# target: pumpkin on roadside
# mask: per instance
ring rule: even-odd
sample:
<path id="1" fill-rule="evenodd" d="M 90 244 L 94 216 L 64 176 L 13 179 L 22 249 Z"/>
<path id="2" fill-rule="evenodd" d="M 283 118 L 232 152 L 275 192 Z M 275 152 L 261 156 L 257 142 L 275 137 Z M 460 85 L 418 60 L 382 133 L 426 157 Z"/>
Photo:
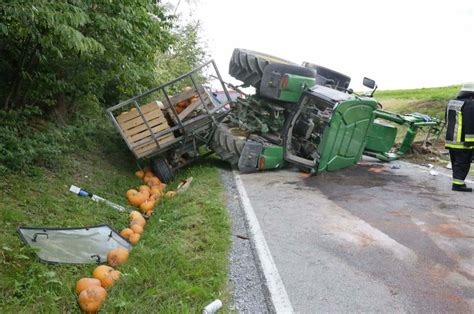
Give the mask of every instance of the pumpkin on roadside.
<path id="1" fill-rule="evenodd" d="M 138 191 L 134 189 L 128 189 L 126 193 L 127 199 L 130 199 L 130 196 L 133 194 L 138 193 Z"/>
<path id="2" fill-rule="evenodd" d="M 142 214 L 138 211 L 132 211 L 129 216 L 129 219 L 142 218 L 143 218 Z"/>
<path id="3" fill-rule="evenodd" d="M 140 234 L 136 233 L 135 233 L 129 237 L 129 241 L 132 245 L 136 245 L 139 242 L 140 238 Z"/>
<path id="4" fill-rule="evenodd" d="M 84 290 L 89 287 L 94 286 L 101 286 L 101 283 L 99 279 L 95 278 L 81 278 L 81 279 L 77 281 L 75 289 L 76 293 L 79 294 Z"/>
<path id="5" fill-rule="evenodd" d="M 131 205 L 135 206 L 139 206 L 142 203 L 147 199 L 148 199 L 149 195 L 148 196 L 143 193 L 139 192 L 138 192 L 135 190 L 134 190 L 128 199 Z"/>
<path id="6" fill-rule="evenodd" d="M 129 256 L 129 252 L 126 248 L 118 247 L 108 252 L 107 257 L 107 261 L 110 266 L 115 267 L 123 263 L 127 260 Z"/>
<path id="7" fill-rule="evenodd" d="M 164 194 L 163 192 L 164 188 L 159 185 L 157 186 L 152 186 L 151 189 L 151 194 L 154 195 L 162 196 Z"/>
<path id="8" fill-rule="evenodd" d="M 155 205 L 155 201 L 151 200 L 147 200 L 141 204 L 140 205 L 140 210 L 142 210 L 142 212 L 146 212 L 151 210 L 153 209 Z"/>
<path id="9" fill-rule="evenodd" d="M 131 226 L 131 230 L 133 230 L 133 233 L 142 234 L 144 230 L 143 227 L 137 224 Z"/>
<path id="10" fill-rule="evenodd" d="M 137 224 L 144 228 L 146 224 L 146 220 L 142 217 L 143 218 L 138 218 L 132 219 L 131 224 L 130 222 L 130 227 L 136 224 Z"/>
<path id="11" fill-rule="evenodd" d="M 136 177 L 141 178 L 139 179 L 143 179 L 144 175 L 145 175 L 144 171 L 140 170 L 135 172 Z"/>
<path id="12" fill-rule="evenodd" d="M 149 180 L 153 177 L 154 177 L 154 175 L 151 171 L 147 171 L 146 173 L 145 171 L 145 174 L 143 178 L 144 183 L 148 183 Z"/>
<path id="13" fill-rule="evenodd" d="M 154 177 L 152 177 L 146 182 L 148 186 L 155 186 L 160 184 L 162 182 L 158 179 L 160 178 Z"/>
<path id="14" fill-rule="evenodd" d="M 130 235 L 131 235 L 135 232 L 132 229 L 128 228 L 124 228 L 120 233 L 120 235 L 126 239 L 128 239 Z"/>
<path id="15" fill-rule="evenodd" d="M 145 215 L 149 217 L 153 214 L 154 211 L 152 210 L 145 212 Z"/>
<path id="16" fill-rule="evenodd" d="M 114 282 L 110 275 L 111 275 L 112 270 L 113 272 L 115 270 L 111 267 L 106 265 L 100 265 L 95 269 L 93 273 L 93 277 L 100 280 L 102 287 L 106 288 L 111 286 L 115 283 Z"/>
<path id="17" fill-rule="evenodd" d="M 112 271 L 110 275 L 114 282 L 118 281 L 119 280 L 121 276 L 121 272 L 117 270 L 113 270 L 115 271 Z"/>
<path id="18" fill-rule="evenodd" d="M 97 312 L 103 303 L 107 296 L 107 291 L 103 287 L 97 286 L 91 286 L 82 291 L 79 295 L 78 302 L 81 309 L 85 312 L 89 313 L 93 313 Z"/>

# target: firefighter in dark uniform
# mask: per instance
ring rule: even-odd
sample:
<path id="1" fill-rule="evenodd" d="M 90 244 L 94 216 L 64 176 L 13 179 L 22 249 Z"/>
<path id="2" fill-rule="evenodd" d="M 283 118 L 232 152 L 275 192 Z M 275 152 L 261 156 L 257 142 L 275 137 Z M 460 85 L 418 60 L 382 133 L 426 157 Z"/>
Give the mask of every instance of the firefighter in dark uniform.
<path id="1" fill-rule="evenodd" d="M 453 175 L 452 186 L 452 191 L 472 192 L 472 188 L 468 188 L 464 181 L 468 175 L 473 157 L 474 139 L 474 83 L 466 83 L 461 89 L 456 98 L 448 103 L 446 114 L 446 120 L 447 126 L 445 147 L 449 149 L 452 166 Z"/>

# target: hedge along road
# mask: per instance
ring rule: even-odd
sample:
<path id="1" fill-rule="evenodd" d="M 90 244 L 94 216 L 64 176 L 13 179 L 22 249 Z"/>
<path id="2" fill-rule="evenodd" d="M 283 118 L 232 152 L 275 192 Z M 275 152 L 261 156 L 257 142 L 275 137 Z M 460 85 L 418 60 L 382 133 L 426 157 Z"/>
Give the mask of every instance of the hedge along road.
<path id="1" fill-rule="evenodd" d="M 430 175 L 429 169 L 398 161 L 399 169 L 392 169 L 390 165 L 363 161 L 358 165 L 337 172 L 308 177 L 290 170 L 251 174 L 240 176 L 292 306 L 296 312 L 470 312 L 474 311 L 474 212 L 473 195 L 469 193 L 458 193 L 450 191 L 450 171 L 436 168 L 437 176 Z"/>

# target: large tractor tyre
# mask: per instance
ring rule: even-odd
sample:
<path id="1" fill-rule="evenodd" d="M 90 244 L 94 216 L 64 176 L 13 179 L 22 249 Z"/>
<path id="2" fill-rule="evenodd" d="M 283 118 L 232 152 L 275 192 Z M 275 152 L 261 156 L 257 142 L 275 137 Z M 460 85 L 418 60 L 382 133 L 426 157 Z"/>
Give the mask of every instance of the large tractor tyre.
<path id="1" fill-rule="evenodd" d="M 297 65 L 296 63 L 266 54 L 250 50 L 235 48 L 232 55 L 229 66 L 229 74 L 235 78 L 243 82 L 247 86 L 252 86 L 258 89 L 260 86 L 260 82 L 262 78 L 264 69 L 268 64 L 275 63 L 291 65 Z"/>
<path id="2" fill-rule="evenodd" d="M 162 182 L 167 184 L 172 181 L 174 176 L 173 173 L 172 169 L 169 165 L 165 158 L 156 158 L 151 160 L 151 165 L 152 169 L 155 174 L 160 180 Z"/>
<path id="3" fill-rule="evenodd" d="M 214 134 L 212 147 L 218 157 L 223 160 L 229 162 L 233 166 L 237 165 L 241 154 L 246 142 L 247 137 L 240 129 L 232 127 L 226 124 L 221 123 L 218 126 Z"/>

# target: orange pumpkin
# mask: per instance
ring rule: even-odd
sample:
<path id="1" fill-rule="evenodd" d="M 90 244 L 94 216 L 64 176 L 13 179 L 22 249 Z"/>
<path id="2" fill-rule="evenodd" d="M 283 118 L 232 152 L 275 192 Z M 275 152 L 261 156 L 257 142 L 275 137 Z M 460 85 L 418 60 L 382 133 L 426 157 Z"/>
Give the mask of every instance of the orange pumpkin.
<path id="1" fill-rule="evenodd" d="M 114 270 L 112 267 L 105 265 L 100 265 L 95 269 L 93 273 L 93 277 L 100 280 L 102 287 L 106 288 L 112 286 L 114 282 L 112 278 L 110 277 L 110 273 Z"/>
<path id="2" fill-rule="evenodd" d="M 106 290 L 102 287 L 98 286 L 91 286 L 82 291 L 79 295 L 78 303 L 79 303 L 81 309 L 85 312 L 90 313 L 94 313 L 98 311 L 103 302 L 107 298 L 107 294 Z"/>
<path id="3" fill-rule="evenodd" d="M 148 211 L 144 214 L 149 217 L 153 214 L 153 212 L 155 211 L 151 210 L 149 211 Z"/>
<path id="4" fill-rule="evenodd" d="M 128 228 L 124 228 L 120 233 L 121 236 L 127 239 L 130 238 L 128 237 L 134 233 L 134 231 L 132 229 Z"/>
<path id="5" fill-rule="evenodd" d="M 126 193 L 127 199 L 130 199 L 130 196 L 136 193 L 138 193 L 138 191 L 134 189 L 129 189 Z"/>
<path id="6" fill-rule="evenodd" d="M 138 211 L 132 211 L 129 216 L 129 219 L 142 218 L 143 218 L 142 214 Z"/>
<path id="7" fill-rule="evenodd" d="M 157 202 L 155 201 L 159 200 L 160 196 L 156 194 L 151 194 L 148 200 L 149 201 Z"/>
<path id="8" fill-rule="evenodd" d="M 146 226 L 146 221 L 143 217 L 141 218 L 136 218 L 131 221 L 130 226 L 132 226 L 136 224 L 137 224 L 144 228 L 145 224 Z"/>
<path id="9" fill-rule="evenodd" d="M 148 187 L 149 186 L 153 186 L 158 185 L 162 182 L 158 179 L 160 178 L 155 177 L 151 177 L 147 182 Z"/>
<path id="10" fill-rule="evenodd" d="M 142 234 L 144 230 L 143 227 L 137 224 L 131 226 L 131 230 L 133 230 L 133 232 L 138 234 Z"/>
<path id="11" fill-rule="evenodd" d="M 146 195 L 140 192 L 134 191 L 128 199 L 131 205 L 136 206 L 138 206 L 146 200 L 148 199 L 149 195 Z"/>
<path id="12" fill-rule="evenodd" d="M 110 275 L 114 282 L 115 282 L 120 279 L 121 275 L 121 272 L 117 270 L 113 270 L 115 271 L 112 271 Z"/>
<path id="13" fill-rule="evenodd" d="M 150 210 L 152 210 L 155 205 L 155 201 L 145 200 L 147 201 L 143 202 L 140 206 L 140 209 L 144 212 L 146 212 Z"/>
<path id="14" fill-rule="evenodd" d="M 170 198 L 174 197 L 175 195 L 176 197 L 176 192 L 174 191 L 168 191 L 165 195 L 165 197 Z"/>
<path id="15" fill-rule="evenodd" d="M 136 233 L 135 233 L 129 237 L 129 241 L 132 245 L 136 245 L 139 242 L 140 238 L 140 234 Z"/>
<path id="16" fill-rule="evenodd" d="M 136 171 L 135 174 L 138 178 L 143 179 L 144 175 L 145 175 L 144 171 L 140 170 L 138 171 Z"/>
<path id="17" fill-rule="evenodd" d="M 89 287 L 94 286 L 101 286 L 101 281 L 95 278 L 81 278 L 81 279 L 77 281 L 75 289 L 76 293 L 79 294 L 84 290 Z"/>
<path id="18" fill-rule="evenodd" d="M 151 189 L 151 193 L 152 195 L 155 194 L 159 196 L 162 196 L 164 194 L 163 191 L 164 188 L 162 186 L 158 185 L 156 186 L 152 186 Z"/>
<path id="19" fill-rule="evenodd" d="M 142 192 L 146 192 L 150 193 L 151 191 L 149 186 L 145 185 L 141 185 L 139 188 L 139 191 Z"/>
<path id="20" fill-rule="evenodd" d="M 121 264 L 127 260 L 129 256 L 129 252 L 126 248 L 118 247 L 108 252 L 107 257 L 107 261 L 110 266 L 115 267 Z"/>
<path id="21" fill-rule="evenodd" d="M 152 171 L 151 167 L 147 166 L 143 168 L 143 170 L 145 173 L 150 172 Z"/>
<path id="22" fill-rule="evenodd" d="M 146 184 L 153 176 L 154 178 L 154 174 L 151 171 L 147 171 L 144 176 L 143 179 L 143 180 Z"/>

